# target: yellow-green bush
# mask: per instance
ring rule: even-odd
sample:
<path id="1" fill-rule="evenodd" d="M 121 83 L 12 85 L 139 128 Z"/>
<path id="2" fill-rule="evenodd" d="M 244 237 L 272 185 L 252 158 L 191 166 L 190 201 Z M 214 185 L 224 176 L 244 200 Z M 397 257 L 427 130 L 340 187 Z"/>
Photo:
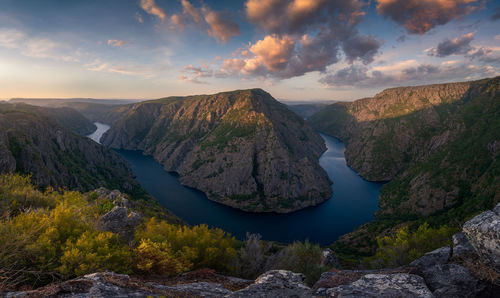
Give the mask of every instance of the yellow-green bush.
<path id="1" fill-rule="evenodd" d="M 69 240 L 63 247 L 62 255 L 60 259 L 61 265 L 58 269 L 60 273 L 67 277 L 83 275 L 89 273 L 108 270 L 121 273 L 130 273 L 132 264 L 132 254 L 128 247 L 122 244 L 118 241 L 117 236 L 109 232 L 103 232 L 90 230 L 85 232 L 75 241 Z"/>
<path id="2" fill-rule="evenodd" d="M 417 230 L 413 231 L 407 226 L 400 228 L 393 236 L 378 237 L 377 240 L 378 247 L 375 255 L 369 258 L 365 258 L 364 263 L 368 266 L 373 268 L 392 267 L 396 267 L 406 265 L 428 252 L 443 246 L 451 244 L 451 236 L 458 231 L 456 228 L 452 228 L 445 225 L 438 228 L 432 228 L 426 223 L 419 226 Z"/>
<path id="3" fill-rule="evenodd" d="M 161 243 L 166 242 L 175 254 L 180 254 L 190 262 L 194 268 L 202 268 L 206 267 L 221 270 L 227 270 L 229 265 L 236 253 L 235 246 L 236 240 L 221 229 L 211 229 L 206 225 L 202 225 L 191 227 L 168 224 L 167 222 L 157 220 L 152 218 L 136 231 L 136 240 L 140 243 L 144 240 L 149 240 L 154 243 Z"/>
<path id="4" fill-rule="evenodd" d="M 190 269 L 193 265 L 180 253 L 174 253 L 174 252 L 168 242 L 154 242 L 148 239 L 146 239 L 141 241 L 140 245 L 135 249 L 136 261 L 136 267 L 140 272 L 157 274 L 162 275 L 173 275 L 184 272 Z"/>

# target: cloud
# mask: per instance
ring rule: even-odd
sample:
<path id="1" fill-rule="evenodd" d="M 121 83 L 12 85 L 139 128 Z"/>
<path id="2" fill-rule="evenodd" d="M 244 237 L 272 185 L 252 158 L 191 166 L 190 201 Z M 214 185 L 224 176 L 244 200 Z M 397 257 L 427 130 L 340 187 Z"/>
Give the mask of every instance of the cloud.
<path id="1" fill-rule="evenodd" d="M 162 20 L 166 20 L 166 15 L 163 9 L 156 4 L 154 0 L 141 0 L 140 3 L 140 7 L 146 12 L 157 17 Z"/>
<path id="2" fill-rule="evenodd" d="M 144 22 L 142 15 L 141 15 L 138 11 L 135 15 L 136 20 L 140 23 L 143 24 Z"/>
<path id="3" fill-rule="evenodd" d="M 123 75 L 134 76 L 144 78 L 150 78 L 155 76 L 155 72 L 154 69 L 148 67 L 143 65 L 122 65 L 124 64 L 117 65 L 110 62 L 104 62 L 99 59 L 94 60 L 94 61 L 82 66 L 87 70 L 97 72 L 117 73 Z"/>
<path id="4" fill-rule="evenodd" d="M 393 86 L 416 85 L 452 81 L 470 80 L 499 75 L 498 70 L 489 65 L 480 66 L 469 64 L 465 62 L 460 63 L 456 61 L 439 65 L 417 63 L 413 60 L 400 62 L 398 66 L 389 67 L 386 71 L 382 71 L 375 68 L 370 69 L 365 66 L 353 65 L 337 71 L 322 78 L 319 82 L 329 87 L 345 87 L 368 88 L 395 87 Z M 400 67 L 406 64 L 411 66 L 401 68 Z"/>
<path id="5" fill-rule="evenodd" d="M 179 76 L 179 80 L 183 80 L 196 84 L 208 84 L 208 82 L 202 81 L 198 79 L 200 78 L 211 77 L 213 76 L 213 72 L 204 62 L 202 67 L 196 67 L 192 65 L 188 65 L 183 67 L 183 72 L 187 73 L 189 75 L 183 75 Z"/>
<path id="6" fill-rule="evenodd" d="M 473 49 L 470 44 L 473 39 L 474 33 L 475 32 L 471 32 L 460 37 L 458 37 L 452 40 L 446 39 L 439 43 L 437 47 L 432 48 L 427 51 L 429 56 L 445 57 L 447 56 L 461 54 L 466 54 Z"/>
<path id="7" fill-rule="evenodd" d="M 399 24 L 405 27 L 409 34 L 418 34 L 422 35 L 438 25 L 444 25 L 452 20 L 468 14 L 479 7 L 476 5 L 482 2 L 479 0 L 377 0 L 377 12 L 380 14 L 390 18 Z"/>
<path id="8" fill-rule="evenodd" d="M 337 1 L 323 0 L 248 0 L 245 4 L 245 10 L 248 20 L 264 31 L 264 37 L 256 42 L 236 51 L 233 57 L 225 60 L 218 73 L 222 76 L 236 75 L 284 79 L 303 75 L 308 72 L 317 71 L 324 72 L 328 66 L 338 62 L 341 56 L 340 49 L 344 52 L 346 59 L 351 63 L 357 60 L 367 64 L 372 62 L 382 44 L 372 36 L 359 35 L 356 27 L 364 15 L 361 9 L 364 5 L 362 1 L 354 0 Z"/>
<path id="9" fill-rule="evenodd" d="M 68 62 L 75 62 L 79 61 L 79 52 L 74 50 L 67 44 L 61 43 L 48 38 L 34 37 L 28 36 L 23 32 L 16 29 L 11 29 L 8 28 L 4 29 L 0 29 L 0 47 L 11 49 L 18 49 L 20 54 L 27 57 L 40 58 L 44 58 Z"/>
<path id="10" fill-rule="evenodd" d="M 491 20 L 495 21 L 500 19 L 500 7 L 497 7 L 495 10 L 494 14 L 492 15 L 491 16 Z"/>
<path id="11" fill-rule="evenodd" d="M 182 30 L 186 24 L 194 24 L 199 28 L 206 31 L 208 35 L 214 38 L 219 43 L 225 43 L 233 37 L 238 36 L 240 33 L 238 24 L 232 20 L 232 17 L 229 13 L 221 11 L 215 11 L 205 4 L 200 8 L 195 7 L 187 0 L 182 0 L 181 2 L 183 15 L 175 14 L 170 17 L 170 23 L 172 27 L 176 27 Z"/>
<path id="12" fill-rule="evenodd" d="M 19 48 L 23 41 L 25 37 L 24 33 L 15 29 L 0 29 L 0 47 L 8 48 L 12 49 L 17 48 Z"/>
<path id="13" fill-rule="evenodd" d="M 225 43 L 231 38 L 240 34 L 239 28 L 238 24 L 232 21 L 230 17 L 227 13 L 214 11 L 204 7 L 203 11 L 205 20 L 208 25 L 207 31 L 209 35 L 215 38 L 217 42 L 221 43 Z"/>
<path id="14" fill-rule="evenodd" d="M 358 35 L 344 42 L 342 47 L 348 61 L 352 64 L 356 59 L 360 59 L 364 64 L 368 64 L 373 62 L 375 56 L 380 48 L 381 44 L 374 36 L 368 35 L 366 36 L 362 35 Z"/>
<path id="15" fill-rule="evenodd" d="M 114 47 L 120 47 L 124 45 L 126 41 L 120 40 L 111 39 L 107 41 L 107 44 Z"/>

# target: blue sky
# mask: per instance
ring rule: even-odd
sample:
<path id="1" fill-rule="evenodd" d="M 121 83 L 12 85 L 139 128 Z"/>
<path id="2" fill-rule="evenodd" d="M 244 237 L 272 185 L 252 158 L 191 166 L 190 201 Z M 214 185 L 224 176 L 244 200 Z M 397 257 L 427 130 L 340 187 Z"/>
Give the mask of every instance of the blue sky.
<path id="1" fill-rule="evenodd" d="M 500 2 L 491 0 L 372 0 L 251 0 L 239 1 L 203 0 L 0 0 L 0 98 L 25 97 L 157 98 L 166 96 L 207 93 L 244 88 L 263 88 L 277 98 L 295 100 L 350 100 L 372 95 L 388 87 L 469 80 L 500 75 Z"/>

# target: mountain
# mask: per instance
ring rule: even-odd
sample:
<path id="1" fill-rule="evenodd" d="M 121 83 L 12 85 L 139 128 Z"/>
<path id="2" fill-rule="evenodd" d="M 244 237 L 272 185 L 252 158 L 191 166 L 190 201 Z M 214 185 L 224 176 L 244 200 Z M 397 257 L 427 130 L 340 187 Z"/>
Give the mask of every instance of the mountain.
<path id="1" fill-rule="evenodd" d="M 0 103 L 0 109 L 3 111 L 12 110 L 38 114 L 54 120 L 60 125 L 76 133 L 84 136 L 90 134 L 96 130 L 96 126 L 85 117 L 77 111 L 73 109 L 65 107 L 56 108 L 42 107 L 35 106 L 22 103 L 10 104 L 4 103 Z"/>
<path id="2" fill-rule="evenodd" d="M 42 187 L 48 187 L 74 189 L 87 191 L 103 186 L 110 188 L 115 188 L 132 193 L 137 192 L 140 188 L 134 179 L 133 173 L 124 160 L 117 154 L 111 150 L 100 145 L 87 138 L 80 136 L 60 124 L 65 124 L 70 127 L 78 127 L 72 122 L 79 114 L 73 110 L 65 108 L 59 109 L 36 107 L 20 104 L 0 104 L 0 173 L 15 172 L 32 175 L 32 180 Z M 87 120 L 80 115 L 81 119 Z"/>
<path id="3" fill-rule="evenodd" d="M 121 109 L 123 105 L 129 104 L 137 102 L 137 100 L 121 100 L 117 99 L 113 100 L 80 98 L 60 99 L 39 98 L 14 98 L 9 100 L 9 103 L 25 103 L 30 105 L 46 107 L 69 108 L 73 109 L 79 112 L 89 120 L 92 122 L 99 122 L 111 125 L 122 116 Z"/>
<path id="4" fill-rule="evenodd" d="M 291 104 L 287 104 L 287 107 L 294 112 L 303 118 L 306 119 L 311 116 L 318 112 L 320 110 L 328 104 L 319 103 L 303 104 L 295 104 L 289 103 Z"/>
<path id="5" fill-rule="evenodd" d="M 289 212 L 319 204 L 331 196 L 330 180 L 317 161 L 326 148 L 323 139 L 298 116 L 289 110 L 267 93 L 259 89 L 251 89 L 207 95 L 180 97 L 171 97 L 129 105 L 127 111 L 102 138 L 101 142 L 114 148 L 133 150 L 143 150 L 144 154 L 151 155 L 167 170 L 178 172 L 181 184 L 198 189 L 206 193 L 209 199 L 246 211 L 263 212 Z"/>
<path id="6" fill-rule="evenodd" d="M 500 201 L 500 166 L 498 157 L 500 150 L 500 77 L 478 81 L 387 89 L 372 98 L 361 99 L 350 103 L 339 103 L 326 107 L 308 119 L 309 123 L 317 129 L 342 139 L 346 144 L 346 158 L 349 165 L 366 179 L 377 181 L 391 181 L 382 187 L 379 202 L 381 208 L 377 213 L 377 220 L 357 232 L 361 235 L 373 235 L 374 229 L 383 230 L 401 223 L 425 220 L 435 225 L 462 222 L 475 213 L 490 208 Z M 351 235 L 346 238 L 364 238 Z"/>

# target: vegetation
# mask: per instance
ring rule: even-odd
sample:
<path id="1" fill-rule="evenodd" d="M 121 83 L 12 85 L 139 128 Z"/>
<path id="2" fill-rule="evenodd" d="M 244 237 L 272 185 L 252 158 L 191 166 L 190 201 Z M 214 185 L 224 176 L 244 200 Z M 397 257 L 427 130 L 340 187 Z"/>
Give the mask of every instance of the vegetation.
<path id="1" fill-rule="evenodd" d="M 326 271 L 328 268 L 322 266 L 322 250 L 320 246 L 307 241 L 303 242 L 295 242 L 291 245 L 285 246 L 260 240 L 260 235 L 252 234 L 247 234 L 247 238 L 238 252 L 233 261 L 231 273 L 237 276 L 249 279 L 253 279 L 266 271 L 276 269 L 290 270 L 294 272 L 303 273 L 306 277 L 306 283 L 312 286 L 319 278 L 322 272 Z"/>
<path id="2" fill-rule="evenodd" d="M 418 227 L 415 231 L 411 231 L 409 226 L 402 227 L 393 235 L 389 236 L 377 237 L 377 241 L 378 247 L 374 256 L 365 258 L 364 264 L 372 268 L 385 268 L 390 267 L 392 268 L 408 264 L 428 252 L 446 245 L 451 245 L 451 239 L 452 235 L 459 231 L 457 228 L 452 228 L 445 225 L 438 228 L 431 228 L 426 222 Z"/>
<path id="3" fill-rule="evenodd" d="M 35 287 L 44 285 L 54 281 L 67 279 L 90 273 L 107 270 L 125 274 L 155 274 L 169 276 L 200 268 L 209 268 L 243 277 L 253 278 L 270 269 L 286 269 L 306 274 L 308 283 L 315 281 L 326 268 L 321 267 L 321 248 L 315 244 L 298 242 L 285 246 L 262 241 L 259 236 L 251 235 L 243 244 L 220 229 L 212 229 L 205 225 L 191 227 L 172 223 L 144 213 L 145 219 L 135 230 L 135 241 L 127 242 L 117 235 L 99 229 L 99 218 L 114 206 L 107 198 L 98 196 L 96 192 L 83 193 L 72 191 L 56 191 L 50 188 L 40 192 L 30 181 L 30 177 L 16 174 L 2 174 L 0 178 L 0 249 L 0 291 L 6 289 L 17 289 L 22 286 Z M 146 211 L 149 205 L 141 205 L 137 200 L 133 203 Z M 150 210 L 148 214 L 157 215 L 159 210 Z"/>

